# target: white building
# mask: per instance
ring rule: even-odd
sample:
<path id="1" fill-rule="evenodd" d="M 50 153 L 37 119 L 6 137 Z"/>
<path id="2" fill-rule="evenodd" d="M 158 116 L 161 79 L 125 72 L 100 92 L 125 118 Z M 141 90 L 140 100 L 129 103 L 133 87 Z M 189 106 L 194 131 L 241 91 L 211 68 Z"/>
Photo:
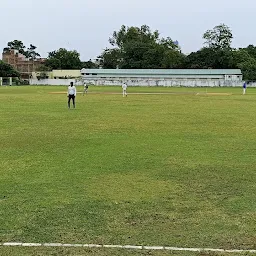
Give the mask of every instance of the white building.
<path id="1" fill-rule="evenodd" d="M 90 83 L 97 85 L 119 85 L 125 81 L 129 86 L 185 86 L 189 87 L 206 86 L 210 87 L 223 86 L 241 86 L 243 78 L 242 73 L 240 69 L 82 69 L 81 72 L 82 77 L 85 82 Z"/>

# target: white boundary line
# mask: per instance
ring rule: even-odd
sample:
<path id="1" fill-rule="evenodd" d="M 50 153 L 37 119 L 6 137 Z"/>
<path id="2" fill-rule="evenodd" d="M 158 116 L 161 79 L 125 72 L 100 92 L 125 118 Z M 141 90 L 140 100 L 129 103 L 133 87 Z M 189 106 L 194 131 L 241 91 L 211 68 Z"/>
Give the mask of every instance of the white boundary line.
<path id="1" fill-rule="evenodd" d="M 178 95 L 182 96 L 186 95 L 195 96 L 231 96 L 234 94 L 230 93 L 213 93 L 193 92 L 131 92 L 127 94 L 128 96 L 131 95 L 173 95 L 177 96 Z M 93 95 L 122 95 L 122 93 L 120 92 L 88 92 L 88 94 Z M 66 92 L 49 92 L 49 94 L 55 95 L 66 94 Z M 77 92 L 77 94 L 83 94 L 83 92 Z"/>
<path id="2" fill-rule="evenodd" d="M 229 250 L 222 249 L 206 248 L 181 248 L 177 247 L 157 246 L 146 246 L 124 245 L 109 245 L 87 244 L 73 244 L 51 243 L 31 243 L 11 242 L 8 242 L 4 243 L 0 243 L 0 249 L 2 247 L 1 246 L 12 247 L 68 247 L 66 248 L 74 247 L 95 248 L 99 248 L 122 249 L 143 250 L 158 250 L 175 251 L 179 251 L 200 252 L 213 252 L 232 253 L 256 253 L 256 250 L 229 249 Z"/>

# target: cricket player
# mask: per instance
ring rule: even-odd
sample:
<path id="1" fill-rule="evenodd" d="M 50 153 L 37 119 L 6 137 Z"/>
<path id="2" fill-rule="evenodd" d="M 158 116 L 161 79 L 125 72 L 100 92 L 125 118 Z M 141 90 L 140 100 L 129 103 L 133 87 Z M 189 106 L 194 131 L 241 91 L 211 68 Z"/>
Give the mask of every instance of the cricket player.
<path id="1" fill-rule="evenodd" d="M 123 97 L 127 97 L 127 84 L 125 83 L 122 84 L 123 93 Z"/>
<path id="2" fill-rule="evenodd" d="M 76 91 L 76 87 L 75 87 L 73 82 L 71 82 L 69 87 L 68 88 L 67 96 L 68 98 L 68 107 L 70 110 L 70 102 L 72 98 L 73 104 L 73 108 L 75 108 L 75 103 Z"/>
<path id="3" fill-rule="evenodd" d="M 84 83 L 84 86 L 83 97 L 86 93 L 87 95 L 88 90 L 88 86 L 89 88 L 88 84 Z"/>
<path id="4" fill-rule="evenodd" d="M 244 82 L 243 87 L 243 95 L 245 95 L 246 94 L 247 84 L 248 83 Z"/>

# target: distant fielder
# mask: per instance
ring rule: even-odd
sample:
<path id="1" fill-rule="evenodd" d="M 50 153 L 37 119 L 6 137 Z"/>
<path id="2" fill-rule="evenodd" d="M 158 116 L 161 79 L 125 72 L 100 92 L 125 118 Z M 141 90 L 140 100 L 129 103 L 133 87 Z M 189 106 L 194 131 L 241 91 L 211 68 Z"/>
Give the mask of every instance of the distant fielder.
<path id="1" fill-rule="evenodd" d="M 68 107 L 70 110 L 70 102 L 72 98 L 73 104 L 73 108 L 75 108 L 75 102 L 76 92 L 76 88 L 73 83 L 74 82 L 71 82 L 69 87 L 68 88 L 67 96 L 68 98 Z"/>
<path id="2" fill-rule="evenodd" d="M 122 84 L 123 93 L 123 97 L 127 97 L 127 84 L 125 83 Z"/>
<path id="3" fill-rule="evenodd" d="M 88 87 L 89 87 L 87 83 L 84 83 L 84 87 L 83 96 L 88 93 Z"/>
<path id="4" fill-rule="evenodd" d="M 244 82 L 243 87 L 243 95 L 245 95 L 246 94 L 247 84 L 248 83 Z"/>

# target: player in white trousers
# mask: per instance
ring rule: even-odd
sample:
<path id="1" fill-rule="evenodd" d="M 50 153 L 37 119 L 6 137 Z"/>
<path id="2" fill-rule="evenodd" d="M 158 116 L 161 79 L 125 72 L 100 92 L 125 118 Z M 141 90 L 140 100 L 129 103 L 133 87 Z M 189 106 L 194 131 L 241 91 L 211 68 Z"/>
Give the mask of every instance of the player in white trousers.
<path id="1" fill-rule="evenodd" d="M 88 93 L 88 86 L 89 88 L 88 84 L 84 83 L 84 87 L 83 96 Z"/>
<path id="2" fill-rule="evenodd" d="M 245 95 L 246 94 L 247 84 L 248 83 L 244 82 L 243 87 L 243 95 Z"/>
<path id="3" fill-rule="evenodd" d="M 125 83 L 122 84 L 123 93 L 123 97 L 127 97 L 127 84 Z"/>

